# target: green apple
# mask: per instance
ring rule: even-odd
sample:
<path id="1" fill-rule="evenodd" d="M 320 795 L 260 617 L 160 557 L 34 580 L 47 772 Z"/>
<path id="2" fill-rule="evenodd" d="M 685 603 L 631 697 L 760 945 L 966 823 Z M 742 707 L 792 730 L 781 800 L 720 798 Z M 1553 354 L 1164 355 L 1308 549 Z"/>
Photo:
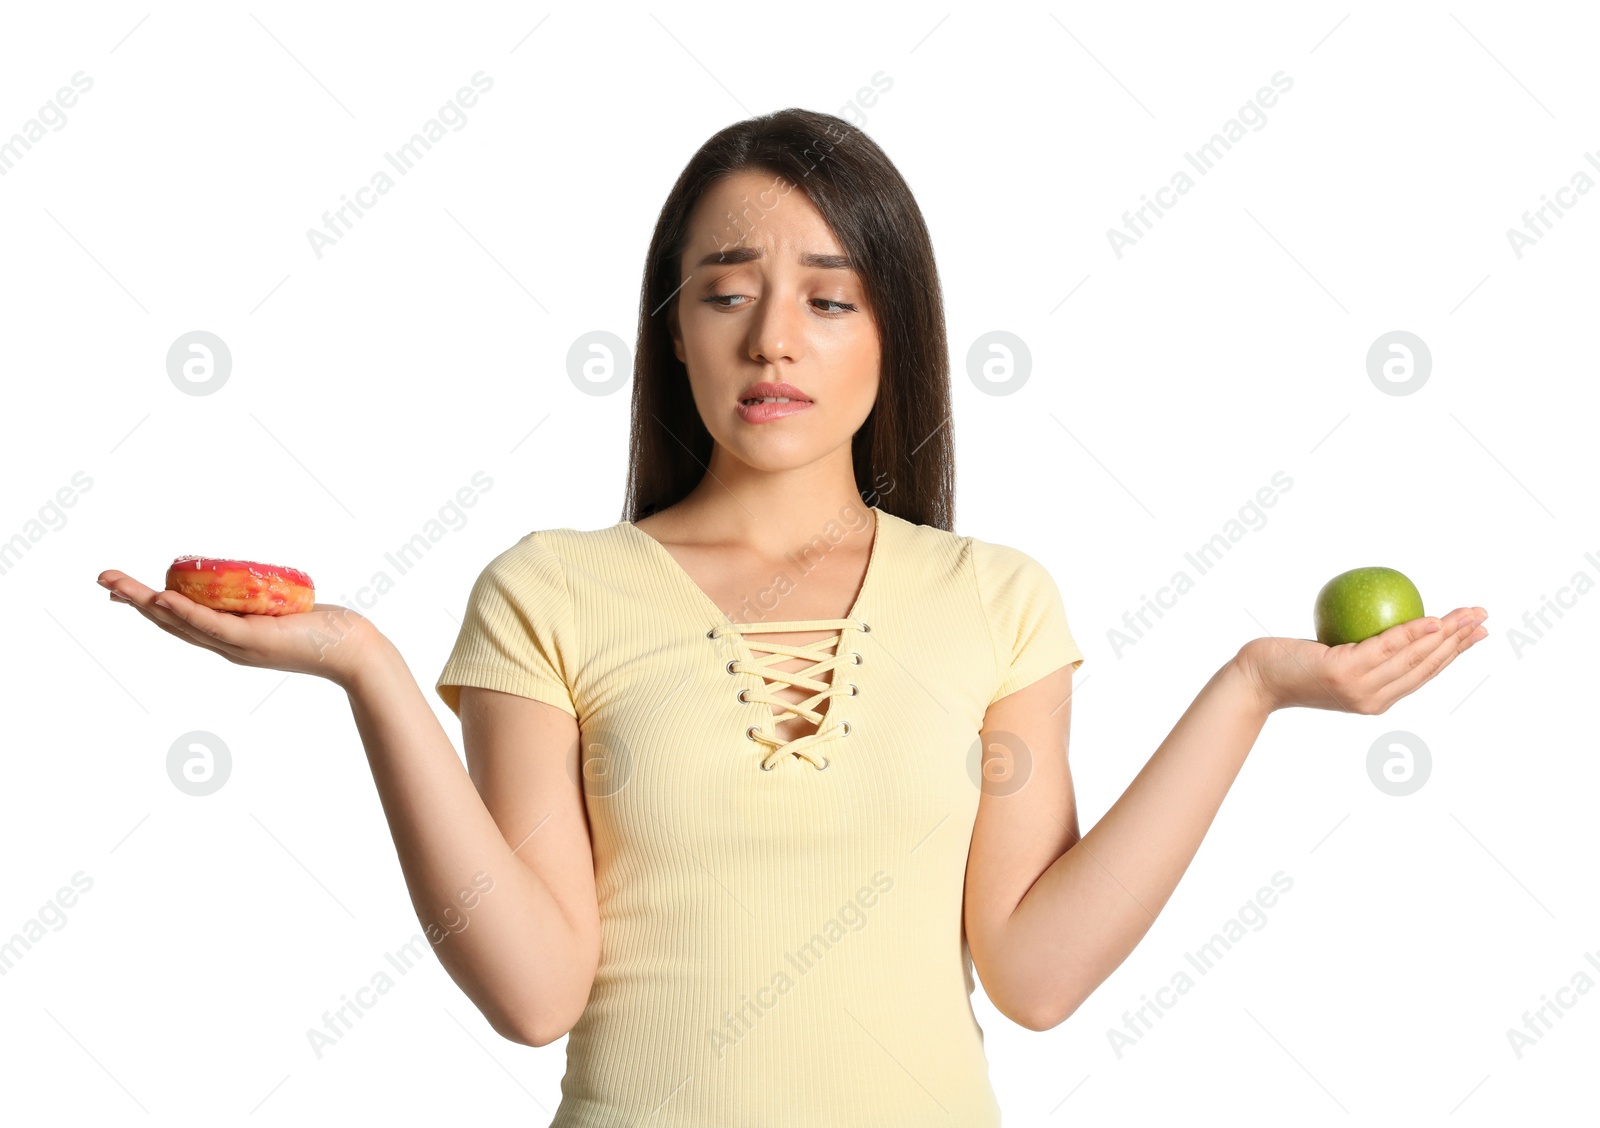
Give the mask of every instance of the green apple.
<path id="1" fill-rule="evenodd" d="M 1425 615 L 1420 594 L 1410 579 L 1399 571 L 1386 567 L 1372 566 L 1353 569 L 1337 575 L 1322 587 L 1315 601 L 1314 622 L 1317 640 L 1327 646 L 1358 642 L 1378 634 L 1393 626 Z"/>

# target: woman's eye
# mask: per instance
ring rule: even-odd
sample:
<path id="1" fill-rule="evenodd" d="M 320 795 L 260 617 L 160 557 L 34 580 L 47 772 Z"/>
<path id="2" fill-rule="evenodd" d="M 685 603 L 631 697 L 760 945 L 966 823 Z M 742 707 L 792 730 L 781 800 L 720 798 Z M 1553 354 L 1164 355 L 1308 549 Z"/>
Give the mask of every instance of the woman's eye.
<path id="1" fill-rule="evenodd" d="M 704 303 L 714 305 L 718 308 L 728 309 L 735 308 L 730 303 L 743 297 L 742 295 L 713 295 L 701 299 Z M 814 304 L 838 307 L 838 310 L 826 309 L 822 312 L 832 313 L 842 311 L 854 312 L 858 309 L 856 305 L 831 299 L 814 299 Z"/>

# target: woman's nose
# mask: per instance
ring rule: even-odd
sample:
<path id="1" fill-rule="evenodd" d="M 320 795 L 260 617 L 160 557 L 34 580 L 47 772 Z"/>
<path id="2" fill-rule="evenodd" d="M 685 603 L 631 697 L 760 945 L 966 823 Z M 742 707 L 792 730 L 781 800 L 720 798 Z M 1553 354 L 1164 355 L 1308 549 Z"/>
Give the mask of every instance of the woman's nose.
<path id="1" fill-rule="evenodd" d="M 751 327 L 750 350 L 752 359 L 774 364 L 781 359 L 796 360 L 801 333 L 798 300 L 767 300 L 755 312 Z"/>

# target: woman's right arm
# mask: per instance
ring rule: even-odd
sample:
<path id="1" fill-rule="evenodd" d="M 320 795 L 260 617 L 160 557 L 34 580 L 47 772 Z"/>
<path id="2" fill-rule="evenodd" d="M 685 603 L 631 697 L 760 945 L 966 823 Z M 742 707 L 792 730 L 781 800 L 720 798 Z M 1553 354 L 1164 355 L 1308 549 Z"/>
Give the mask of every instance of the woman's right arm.
<path id="1" fill-rule="evenodd" d="M 468 770 L 463 765 L 397 649 L 376 631 L 357 668 L 343 680 L 417 915 L 445 969 L 501 1036 L 528 1045 L 543 1046 L 567 1034 L 586 1004 L 599 958 L 599 922 L 593 863 L 579 772 L 579 729 L 572 715 L 537 700 L 475 687 L 461 687 L 460 710 Z"/>
<path id="2" fill-rule="evenodd" d="M 579 730 L 574 717 L 541 701 L 464 686 L 459 705 L 469 774 L 396 647 L 367 619 L 346 608 L 321 604 L 301 615 L 274 617 L 220 613 L 170 591 L 158 592 L 113 569 L 101 574 L 100 584 L 168 633 L 239 664 L 322 676 L 346 690 L 417 916 L 447 972 L 502 1037 L 539 1047 L 567 1034 L 587 1003 L 599 957 L 598 907 L 579 765 Z"/>

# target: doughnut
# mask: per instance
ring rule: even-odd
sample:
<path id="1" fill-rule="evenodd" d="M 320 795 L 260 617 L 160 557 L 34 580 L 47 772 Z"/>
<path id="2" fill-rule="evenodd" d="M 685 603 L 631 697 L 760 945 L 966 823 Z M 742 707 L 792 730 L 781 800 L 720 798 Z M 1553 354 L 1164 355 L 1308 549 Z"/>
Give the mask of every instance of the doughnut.
<path id="1" fill-rule="evenodd" d="M 166 574 L 166 588 L 179 593 L 199 604 L 218 610 L 247 614 L 288 615 L 311 610 L 316 599 L 312 579 L 303 571 L 256 562 L 183 555 L 173 561 Z"/>

